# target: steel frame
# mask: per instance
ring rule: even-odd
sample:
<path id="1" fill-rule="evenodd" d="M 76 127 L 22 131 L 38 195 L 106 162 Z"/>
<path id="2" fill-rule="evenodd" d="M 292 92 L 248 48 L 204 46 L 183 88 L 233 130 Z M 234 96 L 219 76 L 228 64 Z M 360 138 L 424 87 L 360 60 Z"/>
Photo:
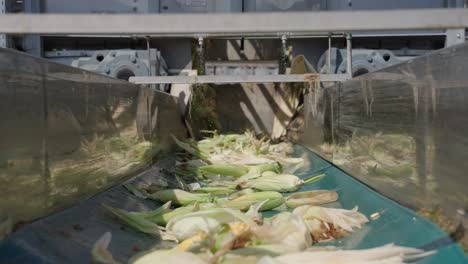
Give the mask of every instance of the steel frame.
<path id="1" fill-rule="evenodd" d="M 459 29 L 468 27 L 468 9 L 415 9 L 410 10 L 321 12 L 273 13 L 205 14 L 186 14 L 120 15 L 100 15 L 40 14 L 9 14 L 0 16 L 0 33 L 11 34 L 64 34 L 91 35 L 95 34 L 104 35 L 146 35 L 165 37 L 201 37 L 256 36 L 285 36 L 304 35 L 333 32 L 352 32 L 431 29 Z"/>
<path id="2" fill-rule="evenodd" d="M 241 83 L 265 83 L 294 82 L 309 82 L 317 80 L 324 82 L 341 82 L 350 79 L 349 74 L 292 74 L 290 75 L 211 75 L 189 76 L 152 76 L 130 77 L 129 81 L 138 84 L 204 84 L 209 83 L 218 84 Z"/>

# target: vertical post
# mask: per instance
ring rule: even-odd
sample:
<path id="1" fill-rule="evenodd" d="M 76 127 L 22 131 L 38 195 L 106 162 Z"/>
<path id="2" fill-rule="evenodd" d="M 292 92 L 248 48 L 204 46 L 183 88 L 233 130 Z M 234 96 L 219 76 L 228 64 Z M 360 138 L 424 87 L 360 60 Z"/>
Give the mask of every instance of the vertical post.
<path id="1" fill-rule="evenodd" d="M 204 39 L 201 35 L 198 39 L 198 46 L 199 44 L 198 53 L 198 67 L 197 71 L 198 75 L 205 75 L 206 73 L 205 63 L 204 44 Z"/>
<path id="2" fill-rule="evenodd" d="M 4 34 L 0 34 L 0 47 L 2 48 L 6 48 L 7 46 L 6 35 Z M 0 0 L 0 15 L 4 15 L 6 12 L 6 0 Z"/>
<path id="3" fill-rule="evenodd" d="M 281 38 L 281 48 L 280 61 L 279 70 L 279 74 L 285 74 L 286 72 L 288 62 L 287 53 L 287 39 L 286 35 L 283 35 Z"/>
<path id="4" fill-rule="evenodd" d="M 329 33 L 328 36 L 328 56 L 327 60 L 328 74 L 329 74 L 333 73 L 331 71 L 331 37 L 332 33 Z"/>
<path id="5" fill-rule="evenodd" d="M 352 68 L 352 35 L 349 33 L 346 34 L 347 50 L 347 73 L 349 78 L 351 78 L 353 77 Z"/>

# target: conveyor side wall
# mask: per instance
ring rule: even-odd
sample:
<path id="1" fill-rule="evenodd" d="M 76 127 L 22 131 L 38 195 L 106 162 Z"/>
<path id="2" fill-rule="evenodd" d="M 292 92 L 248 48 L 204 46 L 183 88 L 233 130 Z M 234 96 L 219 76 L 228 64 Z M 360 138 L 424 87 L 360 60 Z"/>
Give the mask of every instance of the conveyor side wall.
<path id="1" fill-rule="evenodd" d="M 300 140 L 310 148 L 362 181 L 385 195 L 413 208 L 429 210 L 435 210 L 433 206 L 439 206 L 449 212 L 450 216 L 458 218 L 468 209 L 467 178 L 468 164 L 468 78 L 467 69 L 468 45 L 464 44 L 440 50 L 376 72 L 327 88 L 314 89 L 305 97 L 305 130 Z M 440 219 L 431 219 L 437 223 Z"/>
<path id="2" fill-rule="evenodd" d="M 184 127 L 177 109 L 177 98 L 119 80 L 40 59 L 22 53 L 0 48 L 0 192 L 3 196 L 0 200 L 0 220 L 10 216 L 15 223 L 32 220 L 76 203 L 106 189 L 150 165 L 156 156 L 171 147 L 170 133 L 182 138 L 186 136 Z"/>

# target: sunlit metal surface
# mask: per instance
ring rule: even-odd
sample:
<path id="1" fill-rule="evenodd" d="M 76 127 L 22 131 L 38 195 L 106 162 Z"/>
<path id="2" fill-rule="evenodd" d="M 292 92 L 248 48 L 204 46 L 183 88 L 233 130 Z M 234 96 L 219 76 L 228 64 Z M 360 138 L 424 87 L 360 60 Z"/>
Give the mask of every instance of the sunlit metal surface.
<path id="1" fill-rule="evenodd" d="M 167 150 L 171 145 L 170 133 L 180 137 L 185 137 L 185 130 L 177 110 L 175 97 L 143 88 L 137 85 L 39 59 L 20 53 L 0 48 L 0 194 L 0 218 L 12 217 L 15 223 L 34 219 L 76 203 L 101 191 L 147 167 L 158 154 Z"/>
<path id="2" fill-rule="evenodd" d="M 467 178 L 468 164 L 468 77 L 467 70 L 468 45 L 463 44 L 435 52 L 377 72 L 364 75 L 352 80 L 327 88 L 315 89 L 306 95 L 306 116 L 305 121 L 306 127 L 302 139 L 303 143 L 338 166 L 385 195 L 413 208 L 429 208 L 435 206 L 440 206 L 453 217 L 457 217 L 468 208 Z"/>

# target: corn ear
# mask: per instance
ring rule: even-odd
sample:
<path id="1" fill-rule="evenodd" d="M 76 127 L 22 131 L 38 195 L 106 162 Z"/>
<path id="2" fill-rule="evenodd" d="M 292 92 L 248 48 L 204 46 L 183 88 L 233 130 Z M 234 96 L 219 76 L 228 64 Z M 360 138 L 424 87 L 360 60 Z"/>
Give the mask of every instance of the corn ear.
<path id="1" fill-rule="evenodd" d="M 282 171 L 282 169 L 280 163 L 276 162 L 272 163 L 270 163 L 257 165 L 253 167 L 249 170 L 249 173 L 260 174 L 267 171 L 271 171 L 277 173 L 281 173 Z"/>
<path id="2" fill-rule="evenodd" d="M 280 192 L 269 191 L 264 192 L 259 192 L 247 194 L 231 200 L 224 201 L 221 205 L 228 208 L 233 208 L 245 211 L 249 209 L 254 204 L 268 200 L 268 201 L 259 208 L 259 211 L 264 211 L 273 209 L 280 206 L 283 202 L 283 197 Z"/>
<path id="3" fill-rule="evenodd" d="M 216 175 L 227 176 L 231 176 L 240 177 L 248 172 L 248 167 L 242 165 L 234 164 L 216 164 L 212 165 L 208 165 L 200 167 L 199 166 L 199 171 L 204 174 Z"/>
<path id="4" fill-rule="evenodd" d="M 157 225 L 148 220 L 141 216 L 138 216 L 124 210 L 116 208 L 103 204 L 102 205 L 103 207 L 119 219 L 120 221 L 137 230 L 155 237 L 160 237 L 163 233 L 162 229 Z"/>
<path id="5" fill-rule="evenodd" d="M 148 219 L 148 220 L 161 226 L 166 226 L 166 225 L 169 221 L 175 217 L 193 212 L 199 210 L 199 206 L 191 205 L 190 206 L 180 207 L 173 210 L 169 212 L 167 212 L 163 214 L 155 215 L 148 217 L 145 218 Z"/>
<path id="6" fill-rule="evenodd" d="M 253 221 L 247 216 L 242 213 L 238 210 L 227 208 L 213 208 L 215 209 L 204 210 L 183 215 L 174 218 L 167 224 L 166 229 L 180 241 L 190 238 L 201 233 L 209 234 L 213 234 L 219 231 L 220 228 L 223 224 L 235 222 L 243 222 L 250 225 L 254 225 Z"/>
<path id="7" fill-rule="evenodd" d="M 242 196 L 248 194 L 255 193 L 255 190 L 250 188 L 246 188 L 246 189 L 241 190 L 231 194 L 232 195 L 229 195 L 228 199 L 232 199 L 231 200 Z"/>
<path id="8" fill-rule="evenodd" d="M 304 205 L 321 205 L 334 202 L 338 200 L 338 195 L 335 191 L 323 190 L 312 190 L 314 191 L 309 191 L 294 193 L 285 198 L 285 203 L 287 207 L 291 208 L 295 208 Z"/>
<path id="9" fill-rule="evenodd" d="M 149 195 L 149 198 L 163 202 L 173 201 L 171 203 L 177 206 L 186 205 L 192 204 L 198 202 L 202 203 L 207 202 L 211 202 L 212 200 L 210 194 L 194 194 L 183 190 L 177 189 L 170 189 L 168 190 L 162 190 Z"/>
<path id="10" fill-rule="evenodd" d="M 231 187 L 201 187 L 203 188 L 196 189 L 195 192 L 198 193 L 208 193 L 214 195 L 225 195 L 233 193 L 235 190 L 235 188 Z"/>
<path id="11" fill-rule="evenodd" d="M 251 188 L 262 191 L 292 192 L 298 190 L 304 183 L 304 181 L 298 177 L 294 175 L 286 174 L 278 174 L 280 175 L 262 176 L 255 179 L 238 184 L 237 187 L 238 189 Z"/>

